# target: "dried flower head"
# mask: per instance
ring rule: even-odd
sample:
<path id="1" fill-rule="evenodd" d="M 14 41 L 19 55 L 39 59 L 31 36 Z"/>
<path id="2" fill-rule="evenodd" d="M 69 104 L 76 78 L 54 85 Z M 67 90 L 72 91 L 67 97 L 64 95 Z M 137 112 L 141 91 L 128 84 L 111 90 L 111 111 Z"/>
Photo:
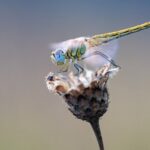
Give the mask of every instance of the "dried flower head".
<path id="1" fill-rule="evenodd" d="M 117 71 L 118 71 L 118 68 L 113 68 L 112 69 L 110 65 L 106 65 L 99 69 L 95 72 L 89 70 L 85 70 L 85 72 L 79 75 L 80 76 L 75 75 L 71 72 L 67 77 L 62 75 L 62 74 L 55 75 L 54 73 L 50 72 L 46 78 L 46 81 L 48 89 L 52 92 L 57 93 L 62 96 L 65 100 L 69 107 L 69 109 L 77 118 L 88 121 L 88 122 L 93 118 L 97 117 L 98 118 L 102 116 L 107 110 L 108 106 L 108 102 L 109 96 L 106 83 L 111 75 Z"/>

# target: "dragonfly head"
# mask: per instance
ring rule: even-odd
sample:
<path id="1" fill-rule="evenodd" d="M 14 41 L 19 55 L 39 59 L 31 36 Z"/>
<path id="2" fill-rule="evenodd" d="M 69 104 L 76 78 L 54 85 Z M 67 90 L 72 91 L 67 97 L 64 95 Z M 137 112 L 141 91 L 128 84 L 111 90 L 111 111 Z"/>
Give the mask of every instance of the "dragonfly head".
<path id="1" fill-rule="evenodd" d="M 57 50 L 53 52 L 52 52 L 51 56 L 52 62 L 56 64 L 57 65 L 64 65 L 65 63 L 65 55 L 63 51 L 61 50 Z"/>

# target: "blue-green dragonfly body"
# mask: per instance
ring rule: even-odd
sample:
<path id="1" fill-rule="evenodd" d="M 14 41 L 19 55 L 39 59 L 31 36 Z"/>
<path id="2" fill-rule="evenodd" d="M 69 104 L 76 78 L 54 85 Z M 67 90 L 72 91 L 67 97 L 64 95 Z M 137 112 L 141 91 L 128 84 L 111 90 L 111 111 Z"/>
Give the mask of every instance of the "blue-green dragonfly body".
<path id="1" fill-rule="evenodd" d="M 79 65 L 78 62 L 82 60 L 91 65 L 93 64 L 94 65 L 99 67 L 102 65 L 106 65 L 104 64 L 109 63 L 116 67 L 118 67 L 114 61 L 114 57 L 116 53 L 117 47 L 114 41 L 119 38 L 128 35 L 145 29 L 150 28 L 150 22 L 146 22 L 146 23 L 117 31 L 101 34 L 90 37 L 81 37 L 69 40 L 56 44 L 53 45 L 52 48 L 51 58 L 52 62 L 56 64 L 59 68 L 60 66 L 60 71 L 67 71 L 69 67 L 70 63 L 73 63 L 75 68 L 79 71 L 77 72 L 80 73 L 84 71 L 84 68 Z"/>

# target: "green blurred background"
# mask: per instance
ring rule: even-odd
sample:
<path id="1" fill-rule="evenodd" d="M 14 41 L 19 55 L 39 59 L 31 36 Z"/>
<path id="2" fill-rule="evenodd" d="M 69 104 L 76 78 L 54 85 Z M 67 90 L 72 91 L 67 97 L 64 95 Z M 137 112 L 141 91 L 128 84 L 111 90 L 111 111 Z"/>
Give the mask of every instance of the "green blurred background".
<path id="1" fill-rule="evenodd" d="M 124 1 L 118 0 L 40 0 L 0 0 L 0 150 L 79 150 L 97 150 L 98 148 L 94 134 L 88 123 L 76 119 L 67 109 L 63 101 L 59 96 L 49 93 L 45 84 L 44 78 L 52 68 L 49 58 L 49 52 L 48 47 L 50 43 L 62 41 L 71 38 L 82 36 L 87 36 L 112 31 L 150 21 L 150 0 L 128 0 Z M 120 46 L 117 57 L 117 62 L 122 68 L 118 75 L 109 81 L 110 101 L 110 105 L 108 111 L 100 121 L 106 150 L 150 150 L 150 66 L 150 29 L 148 29 L 123 38 L 119 40 Z"/>

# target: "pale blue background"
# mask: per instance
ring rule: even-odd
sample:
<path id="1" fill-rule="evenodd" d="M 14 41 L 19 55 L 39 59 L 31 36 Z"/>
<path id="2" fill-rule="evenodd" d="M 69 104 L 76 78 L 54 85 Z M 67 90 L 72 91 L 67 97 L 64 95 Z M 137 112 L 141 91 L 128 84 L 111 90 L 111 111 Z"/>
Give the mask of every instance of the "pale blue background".
<path id="1" fill-rule="evenodd" d="M 0 123 L 0 150 L 39 150 L 43 149 L 48 150 L 69 150 L 98 149 L 94 134 L 87 123 L 76 119 L 66 108 L 62 99 L 58 96 L 49 93 L 46 88 L 44 78 L 51 69 L 48 47 L 49 43 L 61 41 L 80 36 L 85 36 L 112 31 L 150 21 L 150 0 L 127 0 L 123 1 L 119 0 L 31 0 L 0 0 Z M 149 66 L 150 62 L 150 29 L 123 38 L 120 41 L 120 49 L 118 52 L 117 62 L 122 68 L 118 75 L 114 79 L 109 82 L 110 100 L 111 101 L 109 109 L 105 116 L 101 120 L 101 124 L 106 150 L 150 150 L 150 98 L 149 94 L 150 84 L 150 70 Z"/>

